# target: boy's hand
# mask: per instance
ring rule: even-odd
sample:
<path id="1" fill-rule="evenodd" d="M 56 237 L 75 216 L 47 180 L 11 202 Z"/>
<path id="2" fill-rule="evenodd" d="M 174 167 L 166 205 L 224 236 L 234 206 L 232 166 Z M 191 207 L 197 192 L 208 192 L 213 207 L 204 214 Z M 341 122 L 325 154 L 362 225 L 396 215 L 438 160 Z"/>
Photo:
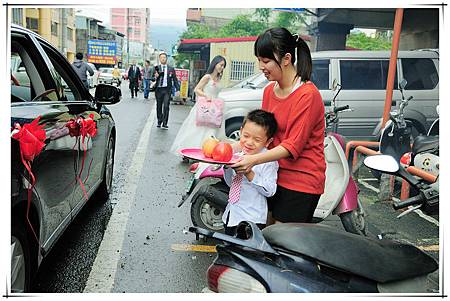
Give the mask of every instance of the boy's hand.
<path id="1" fill-rule="evenodd" d="M 255 175 L 256 174 L 252 171 L 254 170 L 250 170 L 250 171 L 245 173 L 245 175 L 250 182 L 252 181 Z"/>

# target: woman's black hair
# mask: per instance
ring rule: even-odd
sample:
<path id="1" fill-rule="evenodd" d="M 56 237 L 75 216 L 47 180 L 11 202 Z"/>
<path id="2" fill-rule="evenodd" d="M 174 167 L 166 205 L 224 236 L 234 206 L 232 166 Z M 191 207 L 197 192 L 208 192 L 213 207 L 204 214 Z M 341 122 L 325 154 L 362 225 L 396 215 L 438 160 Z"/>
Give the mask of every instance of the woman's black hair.
<path id="1" fill-rule="evenodd" d="M 222 61 L 224 61 L 224 69 L 226 66 L 226 59 L 223 57 L 219 55 L 218 55 L 214 57 L 209 66 L 206 72 L 206 74 L 212 74 L 217 64 L 221 62 Z M 222 76 L 223 74 L 223 70 L 218 76 L 219 80 Z"/>
<path id="2" fill-rule="evenodd" d="M 293 35 L 285 28 L 272 28 L 259 35 L 254 45 L 254 52 L 255 56 L 275 60 L 281 69 L 280 60 L 288 53 L 290 53 L 292 58 L 291 63 L 295 66 L 296 57 L 298 61 L 296 65 L 297 75 L 303 81 L 307 81 L 311 79 L 312 65 L 311 52 L 305 41 L 299 35 Z M 297 47 L 297 57 L 295 54 L 295 50 Z"/>

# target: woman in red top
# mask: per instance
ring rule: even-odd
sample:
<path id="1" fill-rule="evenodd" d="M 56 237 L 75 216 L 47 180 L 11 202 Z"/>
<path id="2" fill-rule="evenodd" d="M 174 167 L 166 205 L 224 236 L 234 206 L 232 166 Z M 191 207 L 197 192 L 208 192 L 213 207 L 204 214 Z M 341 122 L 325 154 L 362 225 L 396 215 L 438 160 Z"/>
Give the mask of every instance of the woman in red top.
<path id="1" fill-rule="evenodd" d="M 279 164 L 277 193 L 268 200 L 269 210 L 276 222 L 311 222 L 316 207 L 320 196 L 324 191 L 326 165 L 324 155 L 324 133 L 325 129 L 324 114 L 324 107 L 320 93 L 314 84 L 310 81 L 312 69 L 312 61 L 310 51 L 306 43 L 298 35 L 292 35 L 286 28 L 272 28 L 260 35 L 254 44 L 254 50 L 259 62 L 259 67 L 271 83 L 265 88 L 263 96 L 262 109 L 274 113 L 278 126 L 278 130 L 268 152 L 254 155 L 245 155 L 241 161 L 231 166 L 239 173 L 246 173 L 255 165 L 271 161 L 278 160 Z"/>

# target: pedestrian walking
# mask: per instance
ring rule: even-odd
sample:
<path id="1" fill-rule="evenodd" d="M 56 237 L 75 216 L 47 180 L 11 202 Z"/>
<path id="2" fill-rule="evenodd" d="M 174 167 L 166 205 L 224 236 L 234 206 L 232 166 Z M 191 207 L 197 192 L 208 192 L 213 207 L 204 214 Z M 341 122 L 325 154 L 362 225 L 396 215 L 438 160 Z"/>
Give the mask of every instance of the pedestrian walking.
<path id="1" fill-rule="evenodd" d="M 152 75 L 150 64 L 150 60 L 146 60 L 144 66 L 143 75 L 144 93 L 144 98 L 147 99 L 148 99 L 149 94 L 150 90 L 150 86 Z"/>
<path id="2" fill-rule="evenodd" d="M 267 152 L 251 155 L 244 155 L 241 161 L 231 166 L 239 174 L 247 173 L 257 164 L 277 160 L 279 164 L 277 183 L 278 187 L 274 196 L 268 199 L 268 207 L 275 222 L 311 222 L 321 194 L 324 192 L 325 181 L 324 134 L 325 127 L 324 116 L 324 107 L 321 95 L 316 87 L 311 81 L 312 63 L 311 54 L 308 46 L 302 38 L 297 35 L 292 35 L 286 28 L 273 28 L 266 31 L 257 38 L 254 47 L 254 53 L 259 62 L 259 67 L 271 83 L 264 90 L 263 94 L 262 109 L 273 113 L 279 127 Z M 235 144 L 234 148 L 239 150 L 239 145 Z"/>
<path id="3" fill-rule="evenodd" d="M 242 174 L 238 174 L 230 168 L 224 168 L 224 179 L 226 183 L 230 187 L 228 203 L 222 217 L 225 227 L 225 234 L 234 235 L 238 224 L 243 221 L 250 221 L 254 223 L 261 229 L 265 227 L 268 213 L 267 198 L 275 194 L 277 187 L 277 181 L 278 161 L 272 161 L 253 166 L 249 171 Z M 277 124 L 274 115 L 269 112 L 257 109 L 250 112 L 243 121 L 239 144 L 244 154 L 249 155 L 258 154 L 267 152 L 267 147 L 272 143 L 274 134 L 277 130 Z"/>
<path id="4" fill-rule="evenodd" d="M 182 148 L 201 148 L 204 139 L 208 137 L 214 136 L 218 138 L 225 139 L 225 129 L 223 120 L 220 128 L 196 125 L 196 118 L 198 101 L 191 110 L 188 116 L 183 123 L 171 147 L 171 152 L 178 155 L 178 151 Z M 218 95 L 222 87 L 221 82 L 223 71 L 226 66 L 226 59 L 218 54 L 211 62 L 206 72 L 197 85 L 194 90 L 198 99 L 200 97 L 204 97 L 210 101 L 218 98 Z"/>
<path id="5" fill-rule="evenodd" d="M 179 95 L 179 91 L 180 89 L 177 77 L 176 76 L 175 69 L 167 64 L 167 53 L 160 53 L 159 57 L 160 63 L 158 69 L 154 68 L 152 74 L 153 74 L 152 81 L 156 81 L 156 85 L 155 96 L 157 104 L 156 108 L 157 112 L 157 127 L 163 129 L 168 130 L 168 126 L 169 110 L 172 87 L 173 85 L 175 87 L 177 96 Z"/>
<path id="6" fill-rule="evenodd" d="M 72 65 L 76 72 L 87 89 L 89 89 L 89 84 L 87 78 L 87 74 L 88 72 L 90 76 L 94 76 L 94 72 L 92 69 L 88 64 L 83 61 L 83 54 L 79 52 L 77 53 L 76 54 L 76 58 Z"/>
<path id="7" fill-rule="evenodd" d="M 132 64 L 129 68 L 128 73 L 129 86 L 131 93 L 131 98 L 137 97 L 137 95 L 139 87 L 139 81 L 141 78 L 141 72 L 139 67 L 137 66 L 135 61 L 133 59 Z"/>
<path id="8" fill-rule="evenodd" d="M 117 65 L 115 65 L 113 70 L 112 73 L 113 78 L 113 82 L 116 82 L 118 88 L 119 87 L 121 86 L 121 74 L 120 70 L 119 70 Z"/>

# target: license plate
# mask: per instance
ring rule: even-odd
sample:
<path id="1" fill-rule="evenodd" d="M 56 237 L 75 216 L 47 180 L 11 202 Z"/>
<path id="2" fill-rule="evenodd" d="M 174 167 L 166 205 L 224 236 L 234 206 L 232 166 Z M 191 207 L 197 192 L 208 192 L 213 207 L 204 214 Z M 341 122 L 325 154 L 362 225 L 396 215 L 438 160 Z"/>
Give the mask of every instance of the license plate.
<path id="1" fill-rule="evenodd" d="M 187 182 L 185 188 L 186 193 L 189 193 L 191 189 L 195 179 L 195 177 L 193 174 L 190 179 Z"/>

